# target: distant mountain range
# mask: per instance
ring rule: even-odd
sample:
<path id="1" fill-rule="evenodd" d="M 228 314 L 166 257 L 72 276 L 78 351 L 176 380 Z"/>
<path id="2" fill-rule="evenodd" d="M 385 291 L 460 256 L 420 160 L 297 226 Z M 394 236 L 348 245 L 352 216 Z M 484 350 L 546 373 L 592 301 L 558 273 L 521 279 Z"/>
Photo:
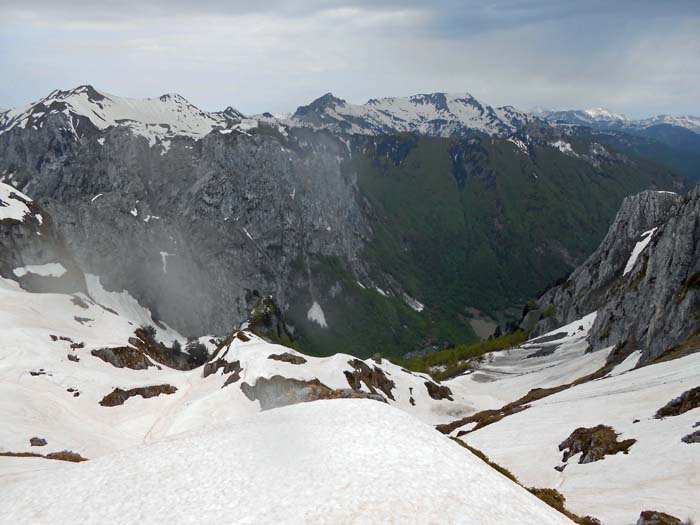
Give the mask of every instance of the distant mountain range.
<path id="1" fill-rule="evenodd" d="M 641 119 L 629 119 L 621 114 L 612 112 L 604 108 L 597 107 L 583 110 L 541 110 L 533 113 L 551 122 L 586 126 L 598 129 L 631 130 L 639 130 L 660 125 L 666 125 L 680 127 L 700 134 L 700 117 L 690 116 L 681 116 L 659 115 Z"/>
<path id="2" fill-rule="evenodd" d="M 543 120 L 556 125 L 565 124 L 588 127 L 598 130 L 638 131 L 661 125 L 679 127 L 700 134 L 700 117 L 661 115 L 640 119 L 629 119 L 623 115 L 601 107 L 567 110 L 551 110 L 539 109 L 529 112 L 519 110 L 511 106 L 493 107 L 478 100 L 469 93 L 438 93 L 371 99 L 364 104 L 352 104 L 329 93 L 298 109 L 287 117 L 276 117 L 268 112 L 253 118 L 265 121 L 277 120 L 283 123 L 329 129 L 340 133 L 369 135 L 408 132 L 434 136 L 467 136 L 479 133 L 495 136 L 507 136 L 516 132 L 535 120 Z M 42 116 L 66 110 L 73 114 L 89 118 L 100 130 L 112 125 L 145 126 L 140 132 L 152 136 L 185 135 L 194 137 L 201 136 L 215 129 L 226 129 L 246 121 L 246 116 L 231 106 L 222 111 L 208 112 L 198 109 L 179 94 L 166 94 L 157 98 L 141 100 L 119 97 L 102 92 L 86 84 L 67 91 L 55 90 L 46 97 L 21 108 L 0 110 L 0 130 L 35 125 Z"/>
<path id="3" fill-rule="evenodd" d="M 686 151 L 649 136 L 557 123 L 507 107 L 494 108 L 467 94 L 436 94 L 372 100 L 355 106 L 328 94 L 284 118 L 266 114 L 247 117 L 233 107 L 206 113 L 175 93 L 144 101 L 114 96 L 87 85 L 64 91 L 55 91 L 35 103 L 0 114 L 0 180 L 46 205 L 81 268 L 102 278 L 109 290 L 127 290 L 161 319 L 187 334 L 222 333 L 248 317 L 254 296 L 274 295 L 305 350 L 319 354 L 341 350 L 364 356 L 380 351 L 390 356 L 420 351 L 488 335 L 498 323 L 517 320 L 524 302 L 571 271 L 599 244 L 624 196 L 646 189 L 684 191 L 698 174 L 700 154 L 688 139 Z M 700 136 L 676 125 L 671 127 L 684 135 Z"/>

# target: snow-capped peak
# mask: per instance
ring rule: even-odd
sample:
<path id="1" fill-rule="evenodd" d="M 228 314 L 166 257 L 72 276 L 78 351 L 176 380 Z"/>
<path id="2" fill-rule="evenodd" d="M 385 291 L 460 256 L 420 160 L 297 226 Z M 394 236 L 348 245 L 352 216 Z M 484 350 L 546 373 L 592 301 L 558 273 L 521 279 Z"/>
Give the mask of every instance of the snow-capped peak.
<path id="1" fill-rule="evenodd" d="M 664 124 L 682 127 L 691 131 L 698 133 L 700 133 L 700 117 L 690 115 L 674 116 L 663 114 L 636 121 L 640 127 L 644 128 L 656 125 Z"/>
<path id="2" fill-rule="evenodd" d="M 506 135 L 512 133 L 529 118 L 526 114 L 509 107 L 495 109 L 488 105 L 480 102 L 470 94 L 466 93 L 440 93 L 418 94 L 407 97 L 372 98 L 362 105 L 351 104 L 328 93 L 306 106 L 299 107 L 291 119 L 298 124 L 327 128 L 345 133 L 372 134 L 403 132 L 416 132 L 429 135 L 444 136 L 454 136 L 467 135 L 477 132 L 493 135 Z"/>
<path id="3" fill-rule="evenodd" d="M 604 108 L 600 107 L 591 107 L 593 108 L 588 108 L 583 111 L 585 114 L 596 120 L 614 120 L 623 121 L 627 120 L 622 114 L 614 113 Z"/>
<path id="4" fill-rule="evenodd" d="M 89 85 L 83 85 L 66 91 L 55 90 L 46 97 L 26 106 L 4 113 L 0 122 L 0 134 L 8 131 L 16 127 L 25 128 L 32 126 L 39 128 L 44 124 L 40 121 L 49 115 L 62 114 L 68 117 L 68 127 L 77 135 L 76 128 L 81 117 L 87 119 L 97 128 L 101 130 L 114 126 L 127 127 L 136 134 L 146 137 L 153 146 L 159 139 L 181 136 L 199 138 L 218 128 L 227 128 L 231 120 L 240 120 L 244 115 L 230 107 L 223 112 L 211 113 L 199 109 L 182 96 L 174 93 L 165 94 L 157 98 L 138 99 L 115 96 L 98 90 Z"/>

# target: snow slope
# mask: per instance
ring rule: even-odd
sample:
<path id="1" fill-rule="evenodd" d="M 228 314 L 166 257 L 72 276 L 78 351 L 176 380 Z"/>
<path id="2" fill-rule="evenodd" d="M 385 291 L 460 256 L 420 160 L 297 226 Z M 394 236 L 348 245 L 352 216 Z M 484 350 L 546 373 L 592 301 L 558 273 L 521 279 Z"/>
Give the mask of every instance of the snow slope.
<path id="1" fill-rule="evenodd" d="M 489 354 L 477 370 L 444 383 L 454 400 L 431 398 L 425 375 L 405 371 L 390 362 L 358 361 L 343 353 L 324 358 L 305 356 L 247 333 L 220 346 L 211 363 L 221 360 L 221 367 L 205 377 L 201 367 L 187 372 L 154 365 L 142 370 L 115 367 L 90 353 L 92 349 L 125 346 L 138 325 L 155 324 L 149 312 L 126 293 L 104 291 L 97 276 L 86 276 L 90 296 L 28 293 L 11 280 L 0 280 L 0 451 L 48 453 L 71 449 L 91 461 L 77 465 L 32 458 L 0 457 L 0 522 L 68 522 L 75 518 L 75 508 L 88 501 L 85 521 L 122 522 L 133 522 L 139 509 L 144 520 L 182 510 L 181 501 L 193 506 L 198 516 L 245 518 L 254 523 L 289 516 L 288 521 L 360 521 L 368 515 L 381 520 L 444 522 L 513 523 L 556 523 L 526 501 L 491 482 L 499 475 L 426 425 L 453 421 L 482 410 L 499 408 L 534 389 L 563 385 L 601 369 L 610 349 L 588 354 L 586 337 L 595 319 L 595 313 L 514 349 Z M 699 510 L 691 495 L 700 489 L 698 457 L 692 446 L 679 441 L 700 418 L 696 411 L 659 421 L 652 418 L 654 412 L 673 397 L 700 383 L 699 355 L 635 370 L 639 353 L 634 353 L 604 379 L 576 386 L 531 404 L 529 408 L 461 438 L 513 472 L 525 485 L 560 489 L 574 513 L 596 515 L 610 525 L 632 522 L 644 507 L 700 517 Z M 373 400 L 331 400 L 263 411 L 260 398 L 249 398 L 242 386 L 253 388 L 278 379 L 320 383 L 336 391 L 347 390 L 358 363 L 394 382 L 386 404 Z M 608 456 L 602 461 L 578 466 L 573 459 L 562 473 L 553 470 L 562 460 L 557 445 L 579 426 L 591 426 L 608 423 L 624 437 L 639 439 L 628 455 Z M 170 384 L 178 390 L 152 398 L 131 397 L 119 406 L 101 406 L 98 402 L 115 388 L 127 389 Z M 167 344 L 185 339 L 164 325 L 156 335 Z M 28 501 L 29 487 L 46 495 L 47 499 Z M 46 447 L 30 447 L 31 437 L 47 439 Z M 186 487 L 203 492 L 195 498 L 181 497 Z M 222 365 L 232 366 L 241 376 L 225 386 L 233 376 Z M 531 512 L 537 518 L 517 518 Z M 347 514 L 350 507 L 361 514 Z"/>
<path id="2" fill-rule="evenodd" d="M 570 521 L 457 445 L 405 413 L 371 400 L 334 400 L 302 404 L 268 411 L 207 432 L 169 439 L 77 465 L 63 465 L 4 486 L 0 494 L 0 516 L 5 523 L 27 522 L 60 524 L 93 523 L 395 523 L 566 524 Z"/>
<path id="3" fill-rule="evenodd" d="M 642 509 L 651 508 L 684 518 L 700 519 L 700 457 L 696 445 L 682 443 L 680 438 L 692 432 L 693 424 L 700 421 L 698 410 L 660 420 L 652 418 L 656 411 L 681 393 L 700 384 L 700 355 L 696 354 L 682 359 L 630 371 L 605 379 L 581 385 L 533 403 L 532 407 L 464 437 L 469 444 L 482 450 L 493 460 L 509 469 L 527 486 L 557 487 L 566 497 L 571 511 L 593 514 L 608 525 L 620 525 L 632 522 Z M 618 454 L 593 463 L 579 464 L 572 459 L 562 473 L 553 469 L 562 462 L 558 445 L 577 427 L 592 427 L 599 424 L 609 425 L 622 434 L 619 439 L 637 438 L 628 455 Z"/>
<path id="4" fill-rule="evenodd" d="M 588 345 L 586 338 L 595 318 L 595 312 L 581 319 L 552 332 L 566 335 L 553 341 L 540 343 L 535 340 L 513 349 L 489 353 L 475 371 L 445 382 L 459 399 L 470 405 L 472 414 L 481 410 L 496 409 L 525 395 L 533 388 L 547 388 L 569 383 L 581 377 L 592 373 L 604 366 L 607 356 L 608 350 L 587 354 Z M 528 357 L 544 349 L 552 350 L 551 354 L 538 357 Z"/>
<path id="5" fill-rule="evenodd" d="M 29 452 L 29 439 L 36 435 L 47 440 L 49 444 L 39 451 L 44 454 L 68 449 L 88 458 L 94 458 L 133 445 L 247 416 L 260 411 L 260 402 L 250 400 L 241 389 L 243 382 L 255 387 L 257 380 L 276 376 L 303 381 L 318 380 L 331 389 L 350 389 L 345 372 L 352 373 L 354 356 L 339 354 L 325 358 L 304 357 L 288 348 L 271 344 L 249 333 L 246 342 L 236 337 L 217 356 L 230 363 L 239 362 L 241 369 L 239 381 L 222 388 L 228 376 L 221 369 L 204 378 L 202 367 L 188 372 L 153 366 L 140 370 L 116 367 L 91 354 L 91 350 L 126 346 L 135 329 L 142 325 L 156 325 L 150 314 L 127 293 L 105 291 L 96 276 L 86 275 L 90 295 L 36 294 L 24 291 L 12 280 L 0 279 L 0 421 L 0 451 Z M 464 414 L 464 404 L 446 399 L 437 400 L 430 397 L 426 384 L 430 380 L 426 375 L 407 372 L 384 359 L 380 364 L 367 360 L 366 365 L 383 373 L 395 384 L 388 402 L 435 424 Z M 121 406 L 105 407 L 99 405 L 100 400 L 115 388 L 127 389 L 167 383 L 177 388 L 177 393 L 147 399 L 132 397 Z M 161 324 L 157 329 L 157 338 L 169 346 L 175 339 L 185 346 L 185 339 L 173 329 Z M 305 359 L 304 364 L 293 364 L 268 357 L 285 353 Z M 0 478 L 4 468 L 0 457 Z M 74 343 L 84 347 L 71 348 Z"/>
<path id="6" fill-rule="evenodd" d="M 259 400 L 250 400 L 239 386 L 278 376 L 320 382 L 334 389 L 349 388 L 344 372 L 351 371 L 350 356 L 340 354 L 324 359 L 303 356 L 307 363 L 297 364 L 268 358 L 273 354 L 301 355 L 287 348 L 273 345 L 249 334 L 222 347 L 215 357 L 240 364 L 241 379 L 225 387 L 224 369 L 204 377 L 202 368 L 186 371 L 153 366 L 140 370 L 114 367 L 89 353 L 94 348 L 124 346 L 138 324 L 154 324 L 150 314 L 126 293 L 107 292 L 95 276 L 87 276 L 89 295 L 36 294 L 24 291 L 12 280 L 0 279 L 0 434 L 0 451 L 46 453 L 71 450 L 91 460 L 80 464 L 42 459 L 0 456 L 0 523 L 198 523 L 204 521 L 254 523 L 345 523 L 386 522 L 425 523 L 570 523 L 567 519 L 408 412 L 427 420 L 443 420 L 461 414 L 454 401 L 431 399 L 425 386 L 426 376 L 406 372 L 386 361 L 370 362 L 395 382 L 389 404 L 369 399 L 317 401 L 262 412 Z M 164 384 L 176 387 L 176 393 L 149 398 L 132 397 L 119 406 L 100 406 L 100 399 L 117 387 L 124 389 Z M 183 340 L 172 328 L 158 328 L 158 338 Z M 46 446 L 30 447 L 31 436 L 46 439 Z M 84 347 L 70 348 L 79 341 Z"/>
<path id="7" fill-rule="evenodd" d="M 531 403 L 529 408 L 461 437 L 469 445 L 483 451 L 492 460 L 508 469 L 526 486 L 556 488 L 565 495 L 568 509 L 580 515 L 593 515 L 608 525 L 626 525 L 634 522 L 642 510 L 655 509 L 684 518 L 700 519 L 700 456 L 694 445 L 682 443 L 681 438 L 691 432 L 694 423 L 700 421 L 698 409 L 661 420 L 652 418 L 657 410 L 683 392 L 700 384 L 700 354 L 646 367 L 635 369 L 640 353 L 635 351 L 605 378 L 581 384 Z M 595 313 L 554 331 L 513 350 L 494 353 L 476 372 L 447 382 L 457 397 L 472 400 L 475 411 L 500 407 L 524 395 L 530 388 L 562 385 L 593 372 L 605 364 L 607 350 L 586 354 L 586 336 L 595 318 Z M 553 468 L 562 465 L 562 454 L 557 447 L 578 427 L 593 427 L 599 424 L 608 425 L 621 434 L 619 439 L 637 438 L 628 455 L 618 454 L 593 463 L 577 464 L 578 455 L 571 459 L 561 473 Z M 555 352 L 539 357 L 527 357 L 550 348 Z M 453 431 L 472 430 L 472 424 Z M 556 334 L 566 336 L 544 342 Z"/>

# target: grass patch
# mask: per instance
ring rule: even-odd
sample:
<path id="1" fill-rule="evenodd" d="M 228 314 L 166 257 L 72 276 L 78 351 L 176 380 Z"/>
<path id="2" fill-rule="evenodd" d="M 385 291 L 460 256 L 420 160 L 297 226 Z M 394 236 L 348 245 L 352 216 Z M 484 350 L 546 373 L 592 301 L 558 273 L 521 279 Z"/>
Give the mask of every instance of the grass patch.
<path id="1" fill-rule="evenodd" d="M 469 445 L 463 441 L 457 438 L 451 438 L 454 442 L 465 448 L 480 459 L 486 463 L 494 469 L 515 483 L 520 484 L 517 478 L 507 469 L 490 460 L 486 454 L 479 450 Z"/>
<path id="2" fill-rule="evenodd" d="M 535 496 L 579 525 L 601 525 L 600 521 L 590 516 L 581 517 L 567 510 L 565 506 L 565 496 L 555 489 L 545 488 L 531 488 L 523 487 Z M 456 438 L 450 438 L 456 443 L 468 450 L 495 470 L 515 483 L 519 485 L 523 486 L 512 472 L 489 459 L 488 456 L 481 451 Z"/>
<path id="3" fill-rule="evenodd" d="M 567 510 L 565 506 L 565 497 L 558 490 L 550 488 L 538 488 L 532 487 L 527 489 L 534 495 L 551 507 L 570 518 L 571 520 L 580 525 L 601 525 L 601 521 L 596 518 L 589 516 L 580 517 Z"/>
<path id="4" fill-rule="evenodd" d="M 463 344 L 443 350 L 431 352 L 425 355 L 409 359 L 395 359 L 396 364 L 413 371 L 430 374 L 433 378 L 439 381 L 456 376 L 471 368 L 472 360 L 480 358 L 487 353 L 515 347 L 527 341 L 529 333 L 521 330 L 495 338 L 470 344 Z"/>

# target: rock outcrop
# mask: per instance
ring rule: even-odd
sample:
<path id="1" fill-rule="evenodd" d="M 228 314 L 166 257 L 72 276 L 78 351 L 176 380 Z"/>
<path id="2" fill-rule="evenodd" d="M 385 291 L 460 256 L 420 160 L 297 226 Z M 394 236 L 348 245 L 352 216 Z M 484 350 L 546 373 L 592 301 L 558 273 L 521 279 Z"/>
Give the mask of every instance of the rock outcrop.
<path id="1" fill-rule="evenodd" d="M 35 202 L 11 186 L 3 183 L 0 178 L 0 211 L 20 205 L 24 209 L 10 218 L 7 213 L 0 213 L 0 276 L 18 281 L 24 289 L 34 292 L 86 292 L 86 286 L 83 274 L 67 246 L 63 237 L 56 228 L 51 215 Z"/>
<path id="2" fill-rule="evenodd" d="M 359 391 L 362 387 L 363 382 L 367 389 L 373 394 L 377 394 L 377 389 L 394 401 L 394 397 L 392 391 L 395 387 L 395 383 L 387 377 L 384 371 L 380 368 L 376 366 L 372 368 L 364 362 L 358 359 L 355 359 L 348 362 L 355 369 L 351 372 L 346 370 L 344 373 L 352 390 Z"/>
<path id="3" fill-rule="evenodd" d="M 382 396 L 374 393 L 357 392 L 349 389 L 334 389 L 330 388 L 316 379 L 312 380 L 300 380 L 276 375 L 269 378 L 259 377 L 252 386 L 245 382 L 241 384 L 241 389 L 251 401 L 258 400 L 262 411 L 298 403 L 326 399 L 364 398 L 387 402 Z"/>
<path id="4" fill-rule="evenodd" d="M 299 355 L 293 354 L 289 352 L 287 352 L 280 354 L 272 354 L 268 356 L 268 359 L 280 361 L 285 362 L 296 365 L 306 364 L 307 360 L 305 358 Z"/>
<path id="5" fill-rule="evenodd" d="M 135 370 L 140 370 L 148 368 L 150 366 L 155 366 L 141 350 L 133 347 L 127 346 L 123 347 L 103 348 L 90 351 L 92 355 L 99 358 L 117 368 L 129 368 Z"/>
<path id="6" fill-rule="evenodd" d="M 696 408 L 700 408 L 700 385 L 684 392 L 676 398 L 670 401 L 656 412 L 654 417 L 657 419 L 679 415 Z"/>
<path id="7" fill-rule="evenodd" d="M 158 396 L 162 394 L 174 394 L 177 390 L 175 386 L 164 384 L 166 385 L 157 385 L 133 388 L 126 390 L 120 388 L 116 388 L 102 399 L 99 404 L 106 407 L 111 407 L 123 405 L 125 401 L 131 397 L 140 396 L 145 399 Z"/>
<path id="8" fill-rule="evenodd" d="M 602 460 L 607 455 L 612 455 L 622 452 L 626 454 L 629 449 L 636 441 L 635 439 L 628 439 L 618 442 L 618 435 L 611 427 L 604 425 L 598 425 L 595 427 L 587 428 L 581 427 L 573 431 L 570 436 L 559 445 L 559 450 L 564 452 L 562 460 L 565 464 L 571 457 L 581 453 L 578 463 L 584 464 Z"/>
<path id="9" fill-rule="evenodd" d="M 635 525 L 683 525 L 682 521 L 678 518 L 663 512 L 646 510 L 640 513 L 640 516 Z"/>
<path id="10" fill-rule="evenodd" d="M 593 350 L 624 343 L 642 350 L 640 365 L 694 351 L 700 348 L 700 187 L 683 196 L 667 192 L 644 192 L 626 199 L 602 243 L 583 265 L 576 269 L 566 281 L 545 293 L 538 300 L 539 310 L 549 315 L 541 315 L 533 333 L 541 334 L 573 321 L 593 311 L 598 312 L 588 341 Z"/>

